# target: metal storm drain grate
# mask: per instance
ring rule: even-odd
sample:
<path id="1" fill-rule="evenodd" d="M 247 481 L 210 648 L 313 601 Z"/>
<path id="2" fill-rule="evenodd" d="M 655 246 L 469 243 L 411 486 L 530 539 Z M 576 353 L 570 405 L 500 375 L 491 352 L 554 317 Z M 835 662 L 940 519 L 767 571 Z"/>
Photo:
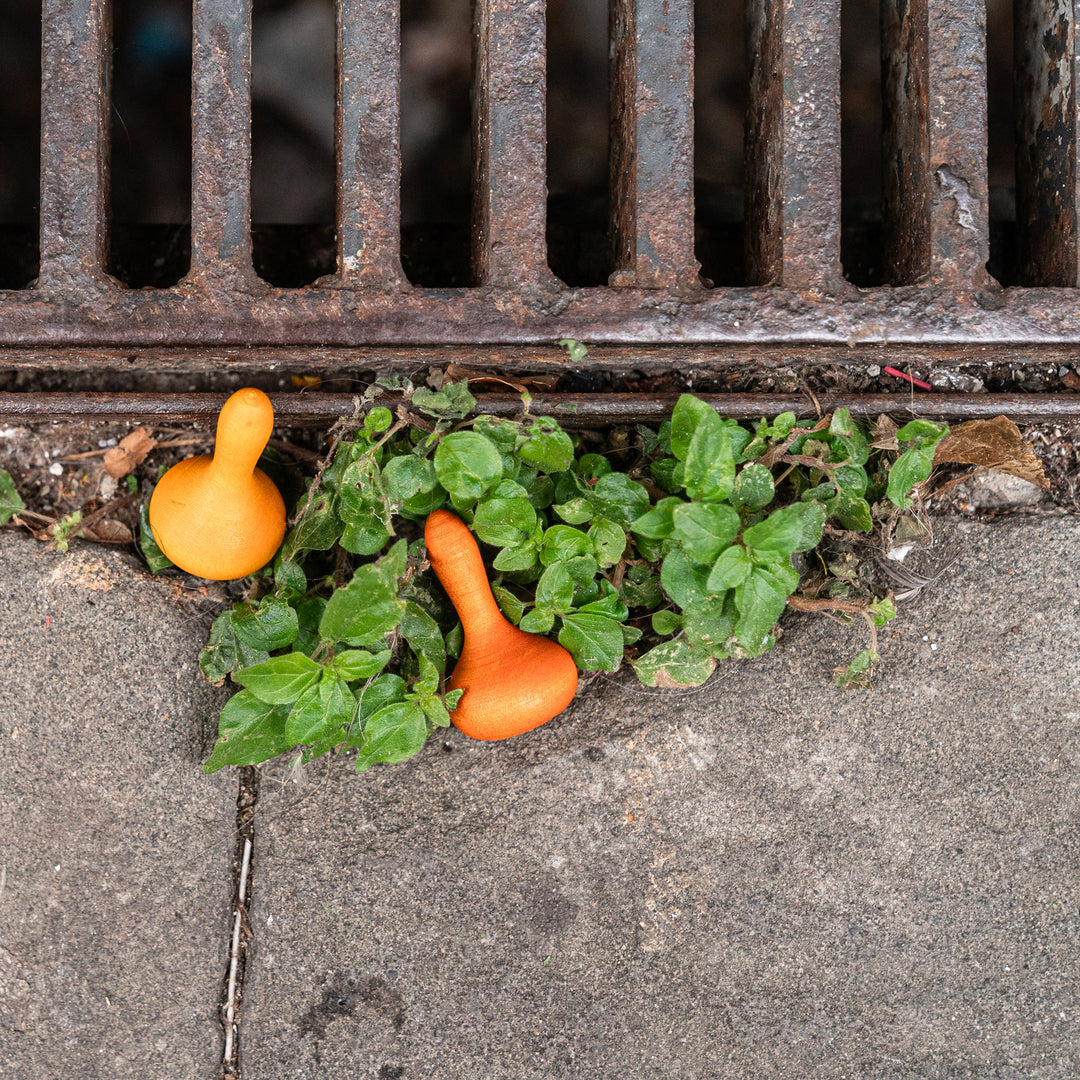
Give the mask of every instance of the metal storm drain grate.
<path id="1" fill-rule="evenodd" d="M 775 366 L 1072 362 L 1080 349 L 1076 18 L 1071 1 L 1016 0 L 1014 261 L 1009 288 L 988 273 L 991 231 L 987 151 L 987 0 L 881 0 L 881 196 L 879 214 L 880 283 L 852 285 L 842 264 L 841 0 L 746 0 L 747 104 L 739 245 L 721 257 L 723 277 L 742 284 L 713 286 L 700 271 L 701 214 L 695 231 L 695 16 L 693 0 L 611 0 L 609 23 L 609 165 L 606 282 L 568 286 L 550 270 L 546 105 L 548 10 L 543 0 L 476 0 L 473 6 L 471 282 L 459 287 L 418 286 L 403 271 L 401 243 L 400 8 L 387 0 L 338 0 L 336 7 L 336 206 L 333 271 L 302 288 L 274 287 L 253 268 L 251 185 L 251 0 L 194 0 L 192 16 L 190 266 L 178 284 L 165 288 L 128 288 L 109 274 L 110 0 L 43 0 L 41 7 L 41 141 L 37 277 L 25 287 L 0 291 L 0 369 L 76 374 L 92 389 L 95 373 L 125 371 L 134 391 L 149 372 L 371 371 L 463 360 L 508 370 L 566 370 L 561 337 L 589 342 L 591 371 L 707 373 L 724 368 L 759 373 Z M 0 408 L 7 415 L 58 415 L 86 410 L 199 412 L 202 405 L 151 395 L 105 398 L 8 393 Z M 1019 415 L 1078 415 L 1076 395 L 1016 398 Z M 994 413 L 1001 397 L 953 395 L 933 407 Z M 288 416 L 341 408 L 315 395 L 286 406 Z M 610 397 L 605 408 L 627 415 L 646 407 Z M 761 402 L 730 399 L 731 411 L 760 409 Z"/>

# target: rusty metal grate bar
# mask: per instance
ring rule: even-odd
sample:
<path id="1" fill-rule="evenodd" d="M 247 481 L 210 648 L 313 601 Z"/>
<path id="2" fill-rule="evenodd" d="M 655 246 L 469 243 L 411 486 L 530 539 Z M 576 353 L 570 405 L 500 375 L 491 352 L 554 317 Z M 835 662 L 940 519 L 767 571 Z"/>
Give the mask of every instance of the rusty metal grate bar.
<path id="1" fill-rule="evenodd" d="M 958 289 L 988 286 L 989 282 L 985 267 L 989 254 L 989 229 L 986 127 L 986 0 L 928 0 L 928 27 L 929 169 L 933 190 L 930 201 L 931 278 Z"/>
<path id="2" fill-rule="evenodd" d="M 474 187 L 472 245 L 472 269 L 476 283 L 504 290 L 526 291 L 539 284 L 554 285 L 554 279 L 547 267 L 545 236 L 546 215 L 545 0 L 476 0 L 474 7 Z"/>
<path id="3" fill-rule="evenodd" d="M 399 118 L 400 7 L 380 0 L 342 0 L 337 9 L 337 106 L 335 120 L 337 187 L 336 227 L 337 271 L 342 286 L 398 291 L 405 285 L 400 258 L 400 197 L 401 165 Z"/>
<path id="4" fill-rule="evenodd" d="M 109 26 L 107 0 L 42 0 L 42 144 L 40 186 L 40 269 L 38 283 L 40 289 L 63 290 L 72 287 L 82 290 L 104 287 L 108 236 L 108 139 L 109 91 L 108 78 Z"/>
<path id="5" fill-rule="evenodd" d="M 611 11 L 611 47 L 613 59 L 611 78 L 611 231 L 615 263 L 610 285 L 683 289 L 696 284 L 699 266 L 694 254 L 693 153 L 693 0 L 613 0 Z"/>
<path id="6" fill-rule="evenodd" d="M 192 105 L 192 179 L 191 282 L 204 285 L 219 280 L 221 290 L 234 290 L 254 281 L 251 242 L 251 0 L 193 0 Z"/>
<path id="7" fill-rule="evenodd" d="M 921 394 L 910 398 L 894 394 L 823 394 L 814 396 L 783 394 L 703 394 L 698 394 L 721 415 L 734 418 L 759 417 L 790 410 L 805 418 L 847 407 L 853 415 L 869 419 L 885 413 L 896 417 L 958 420 L 989 419 L 1005 413 L 1018 423 L 1080 422 L 1080 394 L 1049 395 L 1029 394 Z M 117 393 L 0 393 L 0 422 L 68 421 L 89 418 L 152 423 L 160 420 L 213 422 L 228 395 L 209 393 L 122 394 Z M 657 423 L 670 416 L 678 394 L 566 394 L 533 394 L 529 409 L 535 415 L 555 415 L 564 427 L 576 428 L 608 424 Z M 270 393 L 278 424 L 289 426 L 327 425 L 354 412 L 359 399 L 349 394 L 304 393 Z M 478 394 L 477 412 L 499 416 L 520 416 L 523 410 L 520 394 Z"/>
<path id="8" fill-rule="evenodd" d="M 840 4 L 832 0 L 750 0 L 750 35 L 752 120 L 749 131 L 748 247 L 751 279 L 762 284 L 778 284 L 797 290 L 814 288 L 833 293 L 843 287 L 840 260 L 840 43 Z"/>
<path id="9" fill-rule="evenodd" d="M 1078 285 L 1077 202 L 1077 12 L 1073 3 L 1038 0 L 1016 0 L 1016 43 L 1018 100 L 1017 178 L 1017 220 L 1020 243 L 1020 281 L 1026 284 L 1071 287 Z"/>
<path id="10" fill-rule="evenodd" d="M 700 280 L 694 246 L 693 147 L 693 0 L 611 0 L 611 277 L 607 286 L 567 287 L 550 272 L 546 255 L 545 0 L 476 0 L 474 7 L 474 170 L 473 287 L 425 289 L 405 281 L 400 256 L 399 8 L 382 0 L 337 0 L 337 272 L 303 289 L 274 288 L 255 276 L 251 246 L 251 0 L 193 0 L 192 258 L 189 276 L 171 289 L 129 289 L 107 277 L 108 208 L 109 0 L 43 0 L 41 266 L 33 288 L 0 291 L 0 361 L 54 348 L 57 362 L 113 363 L 140 350 L 170 348 L 197 369 L 228 348 L 378 350 L 410 345 L 527 349 L 572 336 L 597 346 L 704 347 L 746 357 L 747 364 L 808 347 L 839 357 L 909 346 L 949 353 L 1028 347 L 1080 348 L 1080 292 L 1077 288 L 1076 35 L 1071 4 L 1018 0 L 1018 220 L 1025 287 L 1003 288 L 988 275 L 989 205 L 987 176 L 985 0 L 882 0 L 884 228 L 888 286 L 857 289 L 844 279 L 840 258 L 840 0 L 747 0 L 750 100 L 746 150 L 746 287 L 710 288 Z"/>

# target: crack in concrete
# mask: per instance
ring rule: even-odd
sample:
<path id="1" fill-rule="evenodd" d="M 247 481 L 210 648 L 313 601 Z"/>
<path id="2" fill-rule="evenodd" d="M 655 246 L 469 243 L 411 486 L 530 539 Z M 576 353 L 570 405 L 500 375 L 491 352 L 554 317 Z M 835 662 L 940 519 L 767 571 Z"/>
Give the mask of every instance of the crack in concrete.
<path id="1" fill-rule="evenodd" d="M 252 894 L 252 857 L 254 849 L 254 812 L 258 797 L 259 777 L 257 769 L 250 767 L 239 768 L 239 785 L 237 805 L 236 843 L 232 868 L 233 879 L 232 928 L 228 953 L 228 964 L 223 983 L 219 1014 L 224 1034 L 224 1048 L 219 1080 L 241 1080 L 240 1061 L 240 1019 L 247 948 L 252 936 L 247 916 Z"/>

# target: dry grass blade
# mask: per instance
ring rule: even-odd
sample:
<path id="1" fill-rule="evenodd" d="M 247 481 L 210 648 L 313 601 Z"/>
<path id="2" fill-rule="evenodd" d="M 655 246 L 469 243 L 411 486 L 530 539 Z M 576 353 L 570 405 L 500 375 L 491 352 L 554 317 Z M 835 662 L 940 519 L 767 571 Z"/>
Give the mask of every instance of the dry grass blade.
<path id="1" fill-rule="evenodd" d="M 903 601 L 915 598 L 925 589 L 938 580 L 958 559 L 960 554 L 959 549 L 951 552 L 943 563 L 927 576 L 896 562 L 886 559 L 875 553 L 874 560 L 876 564 L 894 584 L 900 586 L 901 591 L 895 592 L 894 596 L 897 601 Z"/>

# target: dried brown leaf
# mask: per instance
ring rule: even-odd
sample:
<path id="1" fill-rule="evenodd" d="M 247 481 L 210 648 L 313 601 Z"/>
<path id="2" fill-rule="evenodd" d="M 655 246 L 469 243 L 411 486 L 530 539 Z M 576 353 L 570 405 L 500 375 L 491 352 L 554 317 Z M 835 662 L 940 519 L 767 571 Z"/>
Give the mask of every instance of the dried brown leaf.
<path id="1" fill-rule="evenodd" d="M 899 450 L 899 443 L 895 433 L 899 430 L 896 423 L 886 414 L 880 414 L 876 419 L 872 433 L 872 440 L 871 445 L 875 448 L 887 450 Z"/>
<path id="2" fill-rule="evenodd" d="M 116 447 L 111 448 L 104 456 L 104 467 L 107 474 L 112 477 L 118 479 L 128 475 L 144 461 L 147 456 L 157 445 L 148 428 L 140 427 L 123 438 Z"/>
<path id="3" fill-rule="evenodd" d="M 97 542 L 112 544 L 127 544 L 134 540 L 133 532 L 127 525 L 117 520 L 105 518 L 87 527 L 82 528 L 81 533 L 86 539 Z"/>
<path id="4" fill-rule="evenodd" d="M 969 464 L 1019 477 L 1048 490 L 1049 485 L 1041 463 L 1030 446 L 1024 442 L 1018 426 L 1004 415 L 990 420 L 972 420 L 960 424 L 938 443 L 934 455 L 934 464 L 952 463 Z"/>

